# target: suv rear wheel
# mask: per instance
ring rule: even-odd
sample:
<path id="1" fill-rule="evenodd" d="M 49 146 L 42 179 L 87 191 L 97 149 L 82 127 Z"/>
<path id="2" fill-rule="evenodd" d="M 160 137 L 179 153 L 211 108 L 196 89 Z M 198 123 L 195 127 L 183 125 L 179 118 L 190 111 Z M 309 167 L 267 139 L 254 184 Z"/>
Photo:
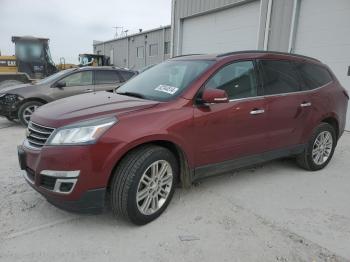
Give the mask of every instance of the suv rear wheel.
<path id="1" fill-rule="evenodd" d="M 131 151 L 120 163 L 115 172 L 111 187 L 111 207 L 114 214 L 123 216 L 139 226 L 150 222 L 158 217 L 167 207 L 173 195 L 175 184 L 177 180 L 179 170 L 177 161 L 174 155 L 167 149 L 159 146 L 151 145 L 147 145 Z"/>
<path id="2" fill-rule="evenodd" d="M 20 106 L 19 110 L 18 111 L 18 117 L 22 125 L 27 126 L 30 120 L 31 116 L 37 108 L 43 105 L 44 104 L 38 101 L 29 101 Z"/>
<path id="3" fill-rule="evenodd" d="M 334 128 L 330 124 L 326 123 L 321 123 L 316 129 L 306 148 L 304 152 L 297 156 L 297 161 L 300 166 L 305 169 L 313 171 L 322 169 L 328 164 L 332 157 L 337 143 L 337 137 Z"/>

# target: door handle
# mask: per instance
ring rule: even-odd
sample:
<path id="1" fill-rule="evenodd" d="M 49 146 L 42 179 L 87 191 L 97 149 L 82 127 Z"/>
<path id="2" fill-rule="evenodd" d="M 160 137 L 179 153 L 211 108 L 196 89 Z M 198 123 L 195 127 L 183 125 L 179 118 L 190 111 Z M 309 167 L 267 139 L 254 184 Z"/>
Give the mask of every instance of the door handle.
<path id="1" fill-rule="evenodd" d="M 310 107 L 312 105 L 311 102 L 304 102 L 299 105 L 302 107 Z"/>
<path id="2" fill-rule="evenodd" d="M 266 111 L 263 109 L 253 109 L 250 113 L 251 115 L 255 115 L 262 114 Z"/>
<path id="3" fill-rule="evenodd" d="M 90 89 L 87 89 L 83 92 L 92 92 L 94 90 Z"/>

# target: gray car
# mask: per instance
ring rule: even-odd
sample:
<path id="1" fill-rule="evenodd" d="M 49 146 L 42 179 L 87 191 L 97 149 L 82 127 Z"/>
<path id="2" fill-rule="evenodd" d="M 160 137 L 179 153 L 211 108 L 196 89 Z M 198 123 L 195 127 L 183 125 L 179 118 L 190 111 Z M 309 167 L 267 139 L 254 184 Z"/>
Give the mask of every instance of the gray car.
<path id="1" fill-rule="evenodd" d="M 84 67 L 65 70 L 48 77 L 33 84 L 28 84 L 18 85 L 0 89 L 0 116 L 3 116 L 12 121 L 18 118 L 23 125 L 27 125 L 33 112 L 42 105 L 58 99 L 89 92 L 104 91 L 113 91 L 137 73 L 133 71 L 112 67 Z"/>

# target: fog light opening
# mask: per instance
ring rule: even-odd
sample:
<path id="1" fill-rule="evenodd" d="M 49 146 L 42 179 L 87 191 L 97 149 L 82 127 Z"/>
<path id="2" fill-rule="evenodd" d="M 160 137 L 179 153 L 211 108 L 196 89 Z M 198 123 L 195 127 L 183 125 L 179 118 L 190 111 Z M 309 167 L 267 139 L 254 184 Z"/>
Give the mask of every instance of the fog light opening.
<path id="1" fill-rule="evenodd" d="M 60 189 L 59 187 L 60 192 L 70 192 L 72 190 L 74 183 L 70 182 L 63 182 L 62 184 L 61 182 Z"/>

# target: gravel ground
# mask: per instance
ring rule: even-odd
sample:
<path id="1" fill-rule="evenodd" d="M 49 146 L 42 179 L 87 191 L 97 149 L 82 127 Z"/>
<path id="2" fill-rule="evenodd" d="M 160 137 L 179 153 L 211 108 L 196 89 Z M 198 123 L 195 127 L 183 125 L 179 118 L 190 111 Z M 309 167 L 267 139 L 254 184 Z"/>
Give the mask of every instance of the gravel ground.
<path id="1" fill-rule="evenodd" d="M 168 261 L 350 261 L 350 210 L 349 206 L 350 192 L 350 134 L 346 133 L 340 140 L 333 159 L 327 168 L 318 172 L 307 172 L 297 167 L 292 160 L 280 160 L 267 163 L 261 166 L 205 180 L 188 190 L 178 189 L 166 212 L 157 220 L 145 226 L 137 227 L 111 215 L 111 211 L 98 215 L 78 215 L 62 211 L 52 206 L 42 197 L 27 185 L 18 166 L 17 159 L 16 145 L 21 143 L 25 130 L 17 124 L 10 123 L 0 118 L 0 163 L 0 261 Z"/>

